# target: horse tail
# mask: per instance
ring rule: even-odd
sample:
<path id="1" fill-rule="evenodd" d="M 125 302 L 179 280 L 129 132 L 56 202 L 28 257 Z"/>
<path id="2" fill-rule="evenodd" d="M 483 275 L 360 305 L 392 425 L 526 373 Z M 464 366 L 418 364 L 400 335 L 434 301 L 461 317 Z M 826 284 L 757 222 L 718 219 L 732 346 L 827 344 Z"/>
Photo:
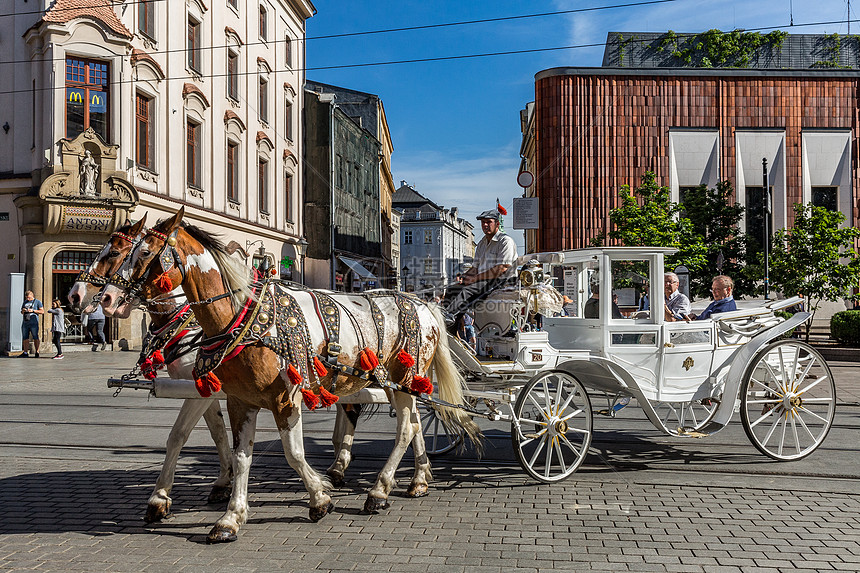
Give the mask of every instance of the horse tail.
<path id="1" fill-rule="evenodd" d="M 440 339 L 431 363 L 434 378 L 440 399 L 446 402 L 457 405 L 465 403 L 463 392 L 465 381 L 463 377 L 456 367 L 450 351 L 445 320 L 438 305 L 428 305 L 440 329 Z M 483 453 L 483 434 L 478 426 L 471 417 L 462 410 L 455 408 L 442 407 L 435 410 L 444 423 L 456 427 L 462 428 L 465 434 L 473 444 L 479 456 Z"/>

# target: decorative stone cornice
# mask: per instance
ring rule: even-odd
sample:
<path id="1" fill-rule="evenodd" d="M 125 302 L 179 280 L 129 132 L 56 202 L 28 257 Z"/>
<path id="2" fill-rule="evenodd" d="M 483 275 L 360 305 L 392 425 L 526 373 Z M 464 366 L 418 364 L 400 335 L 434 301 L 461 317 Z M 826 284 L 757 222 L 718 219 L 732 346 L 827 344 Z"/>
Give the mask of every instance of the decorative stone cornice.
<path id="1" fill-rule="evenodd" d="M 185 83 L 183 86 L 182 95 L 184 99 L 193 94 L 197 96 L 202 100 L 206 107 L 210 107 L 208 100 L 203 92 L 199 87 L 194 84 L 190 83 Z"/>
<path id="2" fill-rule="evenodd" d="M 229 109 L 225 111 L 224 118 L 224 123 L 226 124 L 231 121 L 235 121 L 238 124 L 242 131 L 246 131 L 246 127 L 244 123 L 241 119 L 240 116 L 233 111 Z"/>
<path id="3" fill-rule="evenodd" d="M 225 32 L 228 36 L 232 36 L 235 37 L 239 44 L 240 45 L 244 45 L 244 43 L 237 31 L 232 28 L 228 26 L 225 26 Z"/>
<path id="4" fill-rule="evenodd" d="M 159 75 L 159 79 L 163 79 L 166 77 L 162 69 L 156 60 L 148 53 L 140 49 L 134 48 L 130 57 L 131 64 L 134 66 L 141 62 L 149 64 Z"/>

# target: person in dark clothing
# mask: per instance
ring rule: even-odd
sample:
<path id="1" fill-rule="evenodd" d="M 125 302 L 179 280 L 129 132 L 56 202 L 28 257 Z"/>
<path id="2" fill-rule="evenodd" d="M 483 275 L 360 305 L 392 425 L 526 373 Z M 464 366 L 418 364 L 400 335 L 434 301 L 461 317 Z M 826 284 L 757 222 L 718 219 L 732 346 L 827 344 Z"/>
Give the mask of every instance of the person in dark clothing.
<path id="1" fill-rule="evenodd" d="M 738 310 L 732 295 L 733 289 L 733 282 L 731 278 L 725 275 L 720 275 L 713 278 L 711 290 L 714 300 L 701 314 L 697 315 L 693 314 L 686 319 L 689 323 L 689 319 L 698 320 L 703 320 L 709 318 L 714 314 Z"/>
<path id="2" fill-rule="evenodd" d="M 600 318 L 599 303 L 599 284 L 592 284 L 591 287 L 592 296 L 585 304 L 583 313 L 585 318 Z M 612 306 L 612 319 L 622 319 L 623 317 L 616 302 L 613 301 Z"/>

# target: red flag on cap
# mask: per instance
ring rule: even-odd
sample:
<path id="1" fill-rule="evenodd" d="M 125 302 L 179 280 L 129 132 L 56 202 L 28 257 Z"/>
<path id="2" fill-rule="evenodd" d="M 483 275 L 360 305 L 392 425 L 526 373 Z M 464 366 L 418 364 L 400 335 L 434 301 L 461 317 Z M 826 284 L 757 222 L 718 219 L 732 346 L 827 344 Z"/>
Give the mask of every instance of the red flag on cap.
<path id="1" fill-rule="evenodd" d="M 498 212 L 502 215 L 506 215 L 508 214 L 506 209 L 501 205 L 498 198 L 497 199 L 497 208 Z"/>

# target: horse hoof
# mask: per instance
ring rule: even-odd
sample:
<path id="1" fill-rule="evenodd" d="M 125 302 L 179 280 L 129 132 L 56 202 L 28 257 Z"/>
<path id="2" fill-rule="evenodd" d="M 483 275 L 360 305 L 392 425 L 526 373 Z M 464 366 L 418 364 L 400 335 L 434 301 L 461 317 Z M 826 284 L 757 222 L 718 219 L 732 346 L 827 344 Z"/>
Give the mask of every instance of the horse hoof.
<path id="1" fill-rule="evenodd" d="M 345 484 L 344 474 L 337 472 L 327 472 L 327 475 L 329 478 L 333 487 L 341 487 Z"/>
<path id="2" fill-rule="evenodd" d="M 232 542 L 237 540 L 237 534 L 235 530 L 221 526 L 215 525 L 207 536 L 207 544 L 224 543 Z"/>
<path id="3" fill-rule="evenodd" d="M 417 484 L 410 487 L 407 492 L 407 496 L 410 497 L 415 498 L 427 496 L 429 492 L 429 488 L 427 484 Z"/>
<path id="4" fill-rule="evenodd" d="M 386 498 L 377 498 L 369 496 L 366 501 L 364 505 L 364 511 L 368 513 L 373 514 L 377 513 L 381 510 L 387 510 L 390 506 Z"/>
<path id="5" fill-rule="evenodd" d="M 146 523 L 151 523 L 158 522 L 170 515 L 169 510 L 169 504 L 161 504 L 157 505 L 149 503 L 144 519 Z"/>
<path id="6" fill-rule="evenodd" d="M 331 501 L 328 504 L 322 507 L 317 508 L 311 507 L 309 511 L 309 517 L 311 521 L 315 523 L 319 521 L 329 513 L 333 512 L 334 505 Z"/>
<path id="7" fill-rule="evenodd" d="M 212 488 L 207 500 L 207 503 L 212 504 L 224 502 L 229 500 L 231 496 L 232 492 L 232 486 L 217 486 L 217 485 Z"/>

